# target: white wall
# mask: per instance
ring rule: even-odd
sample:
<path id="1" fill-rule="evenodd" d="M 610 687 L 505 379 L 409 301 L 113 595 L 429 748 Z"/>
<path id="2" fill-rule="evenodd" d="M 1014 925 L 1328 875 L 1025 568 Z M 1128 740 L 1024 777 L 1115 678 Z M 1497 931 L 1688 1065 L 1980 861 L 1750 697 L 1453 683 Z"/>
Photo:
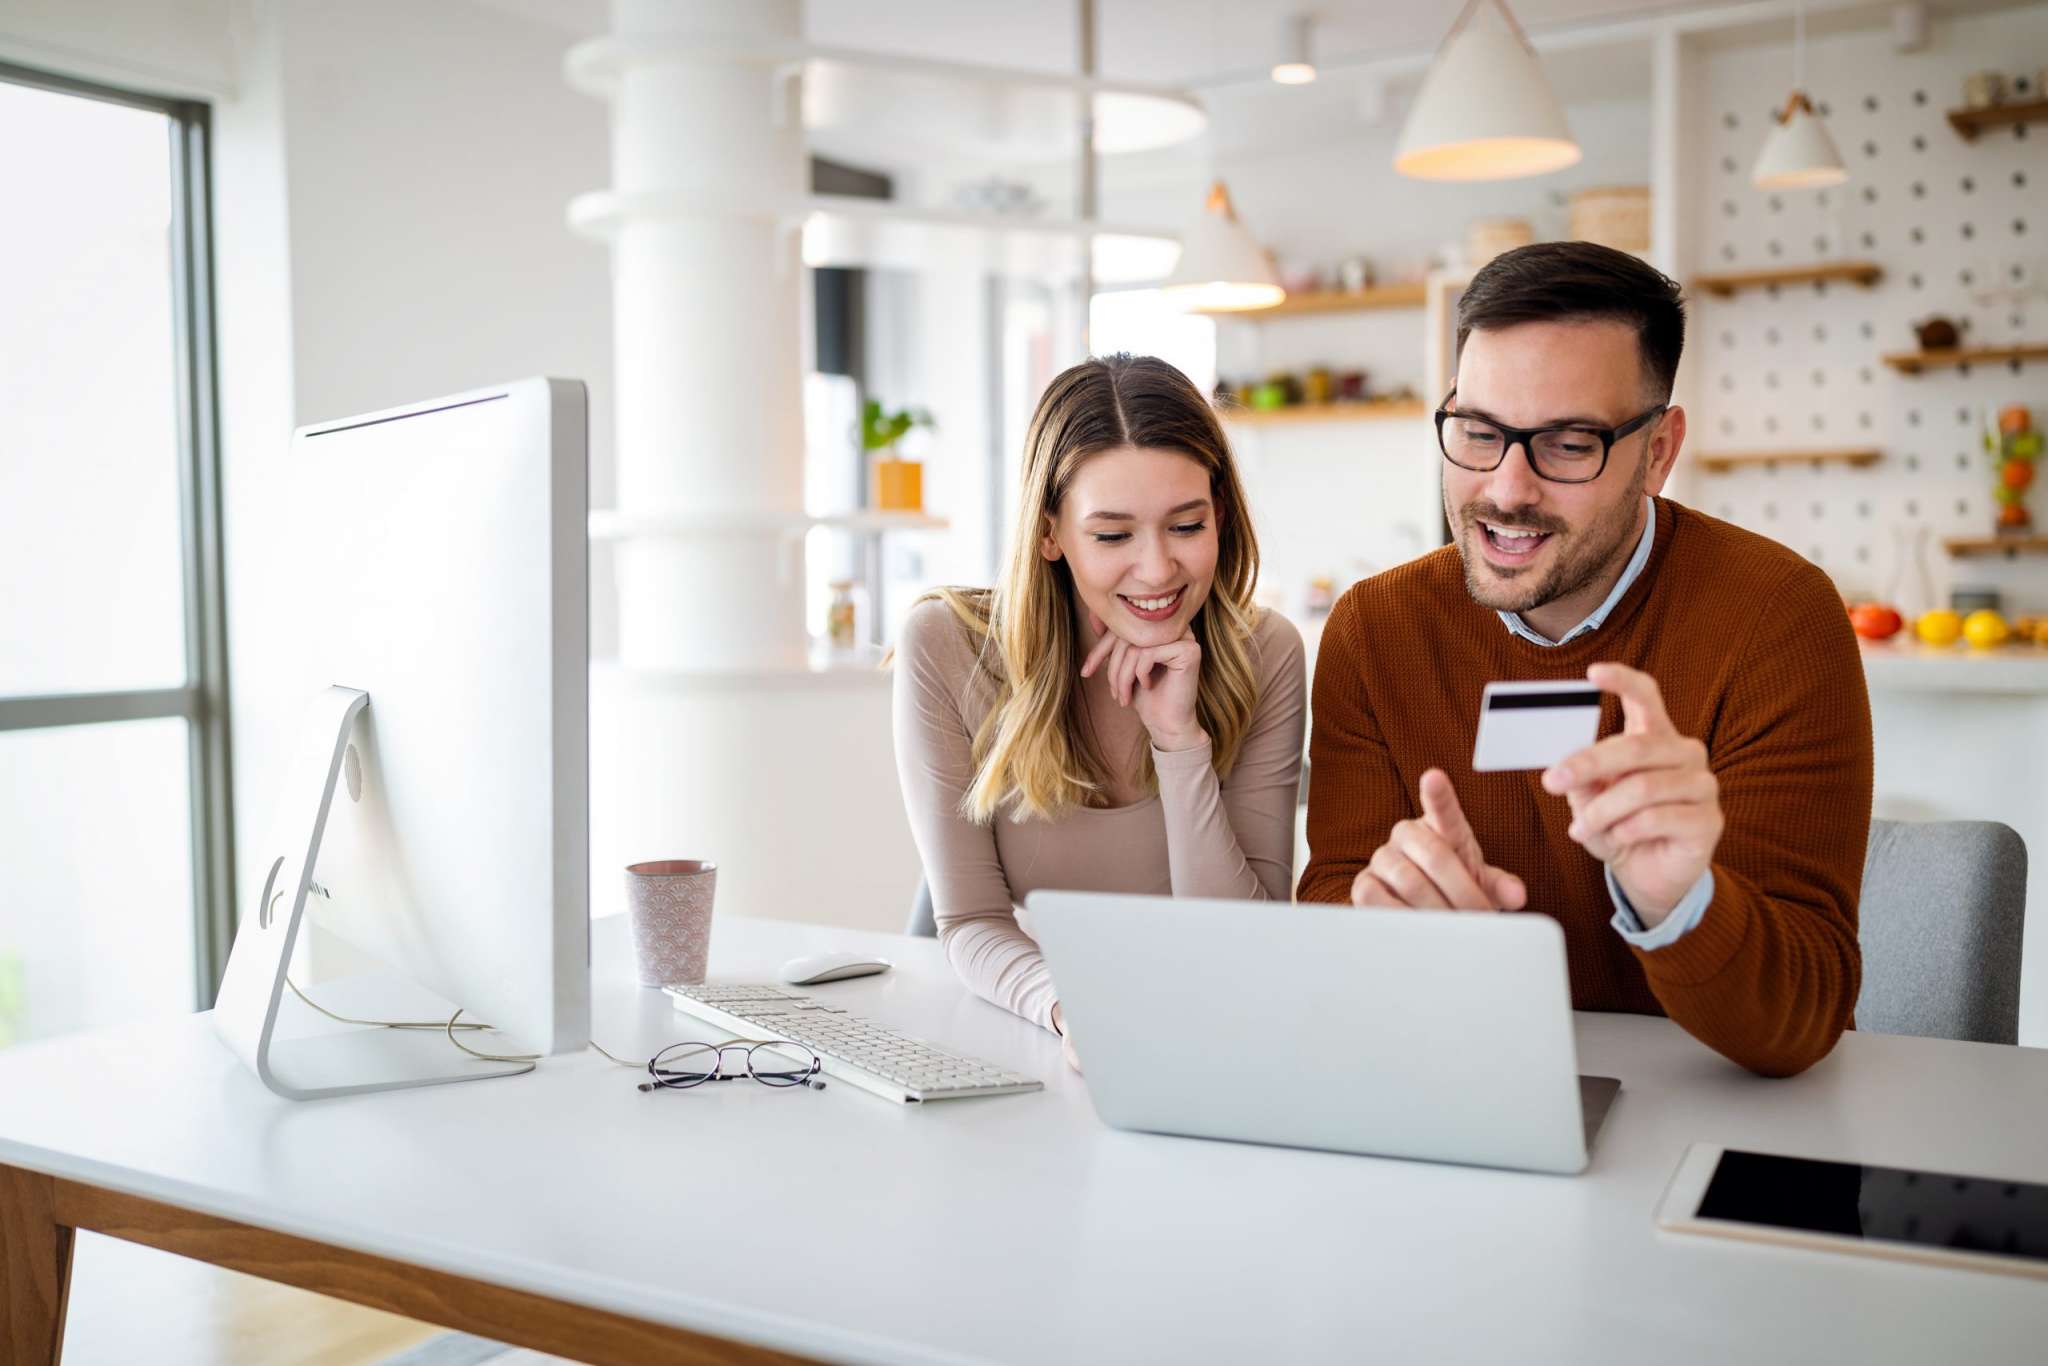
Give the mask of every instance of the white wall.
<path id="1" fill-rule="evenodd" d="M 565 43 L 556 31 L 467 4 L 436 3 L 429 23 L 409 0 L 353 0 L 347 5 L 296 2 L 287 7 L 285 91 L 292 241 L 297 408 L 303 420 L 319 420 L 539 372 L 591 381 L 594 502 L 608 503 L 610 488 L 610 307 L 606 252 L 570 233 L 563 218 L 569 197 L 605 185 L 610 160 L 604 105 L 567 89 L 560 72 Z"/>
<path id="2" fill-rule="evenodd" d="M 0 11 L 0 58 L 41 69 L 160 94 L 216 98 L 232 96 L 237 86 L 237 44 L 241 29 L 253 20 L 253 0 L 10 0 Z"/>

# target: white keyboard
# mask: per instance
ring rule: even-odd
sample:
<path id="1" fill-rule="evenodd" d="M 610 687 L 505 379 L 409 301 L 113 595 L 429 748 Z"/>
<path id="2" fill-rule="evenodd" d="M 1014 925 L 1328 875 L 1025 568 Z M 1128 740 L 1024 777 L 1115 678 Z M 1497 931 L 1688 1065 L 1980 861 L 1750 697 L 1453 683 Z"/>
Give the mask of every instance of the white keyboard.
<path id="1" fill-rule="evenodd" d="M 740 1038 L 792 1041 L 807 1046 L 821 1058 L 824 1074 L 892 1100 L 915 1102 L 1038 1091 L 1043 1083 L 980 1061 L 959 1056 L 881 1027 L 815 997 L 772 985 L 710 983 L 701 985 L 665 987 L 676 1009 Z"/>

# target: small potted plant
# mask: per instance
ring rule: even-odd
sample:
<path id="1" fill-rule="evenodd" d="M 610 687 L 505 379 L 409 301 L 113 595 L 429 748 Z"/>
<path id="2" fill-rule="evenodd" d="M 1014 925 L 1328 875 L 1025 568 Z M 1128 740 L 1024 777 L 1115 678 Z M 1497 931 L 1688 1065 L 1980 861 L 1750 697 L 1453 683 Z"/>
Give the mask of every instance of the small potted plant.
<path id="1" fill-rule="evenodd" d="M 898 458 L 896 443 L 914 427 L 934 428 L 935 424 L 929 412 L 922 409 L 886 410 L 879 400 L 870 399 L 864 404 L 861 424 L 863 451 L 878 453 L 874 463 L 876 506 L 884 511 L 922 512 L 922 462 Z"/>

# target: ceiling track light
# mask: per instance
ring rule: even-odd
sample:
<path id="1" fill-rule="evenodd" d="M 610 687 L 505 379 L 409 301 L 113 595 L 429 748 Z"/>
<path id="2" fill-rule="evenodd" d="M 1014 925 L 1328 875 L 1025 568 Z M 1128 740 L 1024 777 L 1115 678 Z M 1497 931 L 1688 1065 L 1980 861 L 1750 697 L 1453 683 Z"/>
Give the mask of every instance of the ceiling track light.
<path id="1" fill-rule="evenodd" d="M 1280 59 L 1271 68 L 1271 79 L 1285 85 L 1304 85 L 1316 81 L 1317 71 L 1313 62 L 1311 42 L 1311 17 L 1305 14 L 1290 16 L 1284 20 Z"/>

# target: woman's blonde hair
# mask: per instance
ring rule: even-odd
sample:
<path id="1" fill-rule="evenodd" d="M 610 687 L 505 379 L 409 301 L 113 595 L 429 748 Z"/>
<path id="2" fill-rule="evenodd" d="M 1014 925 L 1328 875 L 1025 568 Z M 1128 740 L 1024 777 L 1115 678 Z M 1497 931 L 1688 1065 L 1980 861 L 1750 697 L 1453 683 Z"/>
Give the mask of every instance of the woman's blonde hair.
<path id="1" fill-rule="evenodd" d="M 1103 755 L 1081 719 L 1076 694 L 1083 653 L 1070 568 L 1063 559 L 1048 562 L 1039 550 L 1048 517 L 1056 516 L 1082 464 L 1103 451 L 1124 447 L 1170 450 L 1186 456 L 1207 470 L 1219 545 L 1214 581 L 1191 625 L 1202 651 L 1196 716 L 1212 741 L 1214 768 L 1226 776 L 1238 756 L 1258 698 L 1251 644 L 1259 555 L 1242 488 L 1223 430 L 1208 402 L 1179 370 L 1158 358 L 1120 355 L 1086 360 L 1055 377 L 1041 398 L 1027 435 L 1020 495 L 1004 570 L 992 589 L 943 588 L 935 592 L 980 641 L 980 663 L 994 700 L 973 741 L 976 775 L 962 802 L 963 815 L 984 825 L 1005 810 L 1019 817 L 1056 818 L 1075 807 L 1106 807 L 1113 756 Z M 1157 779 L 1147 744 L 1137 756 L 1143 787 L 1156 793 Z"/>

